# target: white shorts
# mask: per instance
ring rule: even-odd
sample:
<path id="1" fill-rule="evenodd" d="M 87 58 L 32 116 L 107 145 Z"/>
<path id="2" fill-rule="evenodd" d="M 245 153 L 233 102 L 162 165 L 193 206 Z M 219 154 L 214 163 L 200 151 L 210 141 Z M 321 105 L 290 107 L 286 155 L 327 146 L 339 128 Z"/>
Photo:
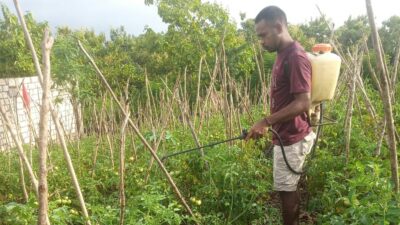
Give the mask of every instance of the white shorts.
<path id="1" fill-rule="evenodd" d="M 298 182 L 300 178 L 300 175 L 294 173 L 289 170 L 285 162 L 283 157 L 282 152 L 280 145 L 275 145 L 274 148 L 273 177 L 274 181 L 274 191 L 284 191 L 289 192 L 296 191 Z M 303 167 L 306 156 L 310 153 L 316 136 L 314 132 L 312 132 L 305 137 L 305 138 L 298 142 L 294 144 L 288 146 L 284 146 L 285 154 L 290 166 L 296 171 L 302 172 Z"/>

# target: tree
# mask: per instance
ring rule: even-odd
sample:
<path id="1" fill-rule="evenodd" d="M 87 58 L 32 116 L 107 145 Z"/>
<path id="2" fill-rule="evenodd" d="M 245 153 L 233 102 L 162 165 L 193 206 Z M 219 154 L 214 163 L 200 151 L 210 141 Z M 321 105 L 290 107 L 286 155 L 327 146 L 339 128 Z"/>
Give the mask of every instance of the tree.
<path id="1" fill-rule="evenodd" d="M 331 33 L 330 29 L 327 24 L 332 24 L 331 20 L 325 17 L 327 16 L 323 15 L 321 17 L 314 19 L 309 22 L 305 24 L 301 24 L 300 27 L 306 37 L 311 38 L 315 40 L 315 43 L 327 43 L 329 40 Z"/>
<path id="2" fill-rule="evenodd" d="M 382 43 L 385 54 L 389 55 L 391 62 L 391 64 L 394 64 L 395 54 L 398 50 L 400 39 L 400 16 L 392 16 L 387 20 L 382 22 L 382 26 L 380 30 L 379 29 L 379 34 L 381 38 Z"/>
<path id="3" fill-rule="evenodd" d="M 34 66 L 31 59 L 29 49 L 25 43 L 22 29 L 19 25 L 17 16 L 11 13 L 9 9 L 5 5 L 1 5 L 2 15 L 3 13 L 3 19 L 0 18 L 0 77 L 31 76 L 35 74 Z M 41 39 L 44 28 L 47 26 L 47 22 L 39 22 L 35 21 L 31 13 L 27 13 L 24 17 L 32 36 L 33 42 L 36 48 L 40 48 Z"/>
<path id="4" fill-rule="evenodd" d="M 78 135 L 80 137 L 83 133 L 83 118 L 81 104 L 87 102 L 92 102 L 93 98 L 101 95 L 102 91 L 101 86 L 93 74 L 92 70 L 88 65 L 85 59 L 79 50 L 77 43 L 78 39 L 88 44 L 97 53 L 101 51 L 104 47 L 105 38 L 103 34 L 97 35 L 92 31 L 85 30 L 75 31 L 70 30 L 68 27 L 60 27 L 57 32 L 57 39 L 54 45 L 53 54 L 52 53 L 53 70 L 52 77 L 54 78 L 55 84 L 62 88 L 71 94 L 71 102 L 73 107 Z"/>
<path id="5" fill-rule="evenodd" d="M 183 74 L 185 70 L 188 77 L 188 90 L 193 90 L 192 97 L 195 93 L 196 88 L 192 88 L 196 85 L 197 79 L 193 74 L 197 74 L 200 59 L 203 58 L 207 65 L 214 65 L 216 55 L 221 59 L 226 57 L 227 66 L 231 76 L 237 79 L 250 75 L 254 69 L 254 60 L 252 60 L 253 50 L 247 41 L 246 43 L 246 37 L 237 31 L 236 24 L 229 19 L 229 15 L 226 10 L 216 3 L 202 2 L 199 0 L 161 0 L 157 1 L 146 1 L 147 4 L 156 4 L 158 8 L 158 12 L 163 21 L 168 24 L 168 30 L 163 36 L 161 44 L 164 55 L 160 54 L 164 63 L 168 66 L 162 75 L 172 76 L 172 82 L 178 74 Z M 209 82 L 209 76 L 203 76 L 203 83 Z M 203 73 L 208 72 L 207 67 Z"/>
<path id="6" fill-rule="evenodd" d="M 105 42 L 105 48 L 104 55 L 102 55 L 103 60 L 101 68 L 105 74 L 109 77 L 110 85 L 116 90 L 120 93 L 122 93 L 122 88 L 126 86 L 128 79 L 132 85 L 134 84 L 141 87 L 141 78 L 137 74 L 137 69 L 135 63 L 132 59 L 134 54 L 136 53 L 135 49 L 134 40 L 133 36 L 127 34 L 123 27 L 116 29 L 112 29 L 110 33 L 110 41 Z M 131 88 L 135 88 L 133 85 Z"/>
<path id="7" fill-rule="evenodd" d="M 104 34 L 96 35 L 94 31 L 84 30 L 73 31 L 67 27 L 62 27 L 57 29 L 56 41 L 53 48 L 52 60 L 53 64 L 53 71 L 52 76 L 56 84 L 65 88 L 70 92 L 73 97 L 80 101 L 89 100 L 94 97 L 99 96 L 102 91 L 99 87 L 99 82 L 93 75 L 93 71 L 90 66 L 88 66 L 85 59 L 79 50 L 77 43 L 79 39 L 88 46 L 90 46 L 91 51 L 97 56 L 99 56 L 101 51 L 104 51 L 105 39 Z"/>
<path id="8" fill-rule="evenodd" d="M 359 16 L 355 18 L 350 17 L 344 22 L 344 25 L 338 28 L 336 32 L 338 39 L 339 43 L 341 44 L 343 49 L 349 48 L 354 45 L 361 41 L 363 42 L 365 40 L 362 38 L 368 37 L 370 33 L 370 29 L 368 25 L 368 20 L 366 16 Z"/>

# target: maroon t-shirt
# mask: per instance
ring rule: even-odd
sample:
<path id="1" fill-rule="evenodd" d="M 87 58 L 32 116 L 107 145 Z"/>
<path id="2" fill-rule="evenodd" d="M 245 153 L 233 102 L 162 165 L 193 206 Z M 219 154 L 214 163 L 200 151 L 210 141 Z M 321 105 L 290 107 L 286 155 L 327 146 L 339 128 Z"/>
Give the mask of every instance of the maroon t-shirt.
<path id="1" fill-rule="evenodd" d="M 270 105 L 271 113 L 275 113 L 288 105 L 294 100 L 294 94 L 311 92 L 311 64 L 302 46 L 298 42 L 294 42 L 284 49 L 278 52 L 276 60 L 273 66 L 272 74 L 271 93 Z M 307 113 L 305 112 L 288 121 L 281 123 L 274 124 L 272 128 L 277 131 L 281 138 L 284 146 L 288 146 L 298 142 L 312 131 L 307 119 Z M 279 145 L 278 139 L 274 134 L 273 141 L 274 145 Z M 287 62 L 287 66 L 283 65 Z"/>

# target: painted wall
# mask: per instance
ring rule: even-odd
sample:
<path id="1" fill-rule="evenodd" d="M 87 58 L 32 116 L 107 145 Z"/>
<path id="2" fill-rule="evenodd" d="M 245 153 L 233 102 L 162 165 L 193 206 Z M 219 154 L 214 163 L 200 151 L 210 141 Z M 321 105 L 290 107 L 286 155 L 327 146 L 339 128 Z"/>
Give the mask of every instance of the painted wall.
<path id="1" fill-rule="evenodd" d="M 42 96 L 42 90 L 37 76 L 33 77 L 29 77 L 0 79 L 0 103 L 4 109 L 5 108 L 10 119 L 13 121 L 14 129 L 19 130 L 22 142 L 24 143 L 34 143 L 35 137 L 37 137 L 39 133 L 38 126 L 40 118 L 40 108 Z M 73 108 L 70 101 L 70 96 L 67 92 L 60 90 L 52 89 L 52 94 L 53 104 L 56 108 L 67 135 L 73 135 L 76 131 L 75 116 L 74 118 Z M 2 118 L 0 117 L 0 151 L 16 146 L 8 133 Z M 54 124 L 50 118 L 50 135 L 52 140 L 56 140 L 56 132 Z M 29 107 L 25 106 L 23 99 L 23 86 L 25 86 L 26 93 L 30 100 Z"/>

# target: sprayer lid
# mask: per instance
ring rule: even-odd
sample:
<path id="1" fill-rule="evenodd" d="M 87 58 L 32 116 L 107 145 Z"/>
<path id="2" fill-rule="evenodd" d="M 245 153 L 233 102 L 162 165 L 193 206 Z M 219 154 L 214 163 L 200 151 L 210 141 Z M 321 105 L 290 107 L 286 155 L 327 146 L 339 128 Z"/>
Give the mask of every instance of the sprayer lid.
<path id="1" fill-rule="evenodd" d="M 321 44 L 316 44 L 312 47 L 312 51 L 315 53 L 319 53 L 322 52 L 324 53 L 333 51 L 332 50 L 332 46 L 329 44 L 323 43 L 319 43 Z"/>

